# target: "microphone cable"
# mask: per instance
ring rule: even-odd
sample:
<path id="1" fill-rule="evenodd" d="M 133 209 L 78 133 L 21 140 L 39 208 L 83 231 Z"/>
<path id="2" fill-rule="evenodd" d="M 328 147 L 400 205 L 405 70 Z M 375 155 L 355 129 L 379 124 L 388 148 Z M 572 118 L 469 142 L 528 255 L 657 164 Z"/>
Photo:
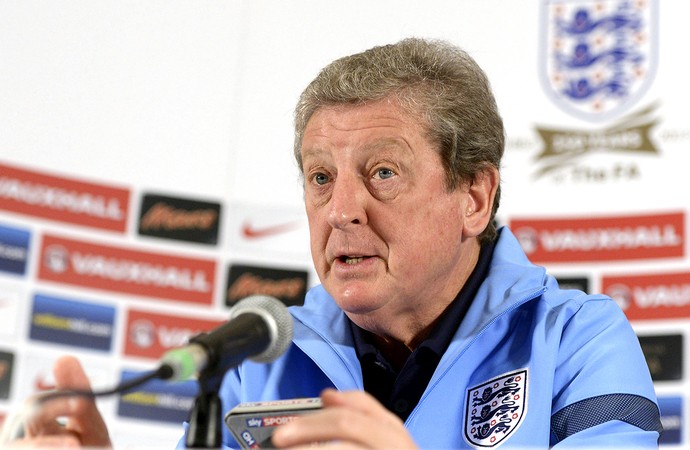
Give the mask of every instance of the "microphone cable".
<path id="1" fill-rule="evenodd" d="M 11 414 L 6 418 L 5 422 L 0 430 L 0 448 L 3 448 L 11 442 L 22 437 L 24 433 L 24 425 L 30 418 L 34 416 L 42 404 L 55 399 L 69 397 L 82 397 L 94 399 L 115 394 L 122 394 L 131 390 L 151 380 L 156 379 L 166 380 L 171 378 L 174 373 L 173 369 L 167 364 L 163 364 L 153 371 L 146 372 L 141 375 L 126 381 L 124 381 L 112 388 L 99 390 L 79 389 L 64 389 L 47 391 L 36 395 L 28 399 L 23 405 L 15 414 Z"/>
<path id="2" fill-rule="evenodd" d="M 173 376 L 173 370 L 168 364 L 162 364 L 157 370 L 144 373 L 139 376 L 123 382 L 112 388 L 97 391 L 91 390 L 68 389 L 62 390 L 51 390 L 37 396 L 36 400 L 39 405 L 53 399 L 64 397 L 81 397 L 94 398 L 124 393 L 154 379 L 166 380 Z"/>

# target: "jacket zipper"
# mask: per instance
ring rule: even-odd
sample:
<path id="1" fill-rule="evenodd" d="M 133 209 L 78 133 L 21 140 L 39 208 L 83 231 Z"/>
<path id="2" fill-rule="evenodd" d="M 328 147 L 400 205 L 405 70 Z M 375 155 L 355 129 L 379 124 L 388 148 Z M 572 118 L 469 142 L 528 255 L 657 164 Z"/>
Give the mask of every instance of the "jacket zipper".
<path id="1" fill-rule="evenodd" d="M 412 420 L 431 391 L 433 391 L 437 384 L 441 381 L 454 365 L 464 354 L 488 329 L 492 327 L 494 323 L 505 315 L 510 313 L 527 302 L 543 294 L 548 289 L 544 286 L 534 292 L 528 295 L 491 319 L 458 354 L 454 361 L 452 361 L 444 373 L 437 378 L 433 385 L 428 388 L 420 399 L 416 406 L 410 414 L 405 422 L 405 427 Z"/>

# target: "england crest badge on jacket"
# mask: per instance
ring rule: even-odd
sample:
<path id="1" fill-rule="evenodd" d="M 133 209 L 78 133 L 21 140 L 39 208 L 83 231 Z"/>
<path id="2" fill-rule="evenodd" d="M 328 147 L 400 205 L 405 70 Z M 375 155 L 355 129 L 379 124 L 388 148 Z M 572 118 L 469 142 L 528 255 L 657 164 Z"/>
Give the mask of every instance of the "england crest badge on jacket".
<path id="1" fill-rule="evenodd" d="M 529 371 L 525 368 L 516 371 L 504 374 L 468 389 L 465 414 L 465 437 L 469 444 L 478 447 L 496 447 L 504 441 L 518 428 L 527 409 L 527 375 Z"/>

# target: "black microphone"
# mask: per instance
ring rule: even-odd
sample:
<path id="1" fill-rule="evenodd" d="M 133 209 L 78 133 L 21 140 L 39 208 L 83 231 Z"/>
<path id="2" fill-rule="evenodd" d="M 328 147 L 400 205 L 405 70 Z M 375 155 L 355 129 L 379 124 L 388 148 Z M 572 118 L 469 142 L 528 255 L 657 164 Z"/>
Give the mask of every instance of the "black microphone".
<path id="1" fill-rule="evenodd" d="M 222 373 L 238 365 L 246 359 L 264 363 L 273 361 L 285 352 L 291 343 L 293 328 L 292 317 L 283 303 L 277 299 L 269 296 L 255 295 L 241 300 L 231 309 L 229 321 L 208 333 L 201 333 L 189 339 L 189 344 L 166 352 L 161 359 L 161 366 L 166 374 L 165 379 L 175 381 L 187 380 L 207 368 Z"/>

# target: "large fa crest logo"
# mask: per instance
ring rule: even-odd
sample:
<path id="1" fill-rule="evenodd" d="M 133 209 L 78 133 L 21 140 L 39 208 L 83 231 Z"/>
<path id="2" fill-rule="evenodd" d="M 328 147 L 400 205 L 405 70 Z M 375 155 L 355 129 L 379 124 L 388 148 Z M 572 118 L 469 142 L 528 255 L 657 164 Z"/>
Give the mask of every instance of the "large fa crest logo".
<path id="1" fill-rule="evenodd" d="M 543 4 L 542 45 L 540 71 L 545 89 L 554 102 L 569 113 L 587 120 L 598 120 L 608 118 L 626 109 L 643 95 L 651 84 L 657 64 L 658 47 L 657 42 L 657 0 L 636 1 L 632 0 L 546 0 Z"/>
<path id="2" fill-rule="evenodd" d="M 527 409 L 527 369 L 523 369 L 503 375 L 468 389 L 465 416 L 465 439 L 472 445 L 478 447 L 494 447 L 500 444 L 514 431 L 518 428 Z"/>

